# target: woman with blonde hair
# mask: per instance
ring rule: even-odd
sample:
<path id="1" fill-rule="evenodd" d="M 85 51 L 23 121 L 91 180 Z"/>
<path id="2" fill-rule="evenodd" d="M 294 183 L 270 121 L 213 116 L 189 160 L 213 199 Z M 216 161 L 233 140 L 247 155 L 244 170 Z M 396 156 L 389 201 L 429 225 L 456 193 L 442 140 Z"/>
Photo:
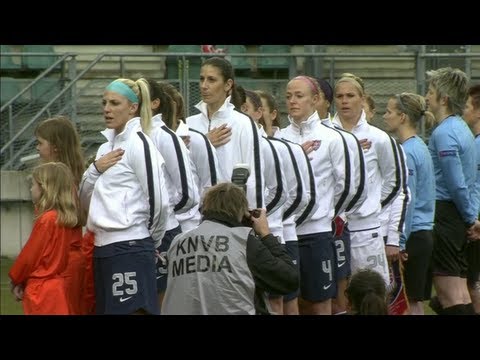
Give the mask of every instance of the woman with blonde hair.
<path id="1" fill-rule="evenodd" d="M 306 76 L 297 76 L 288 82 L 286 90 L 286 102 L 290 125 L 282 130 L 283 138 L 302 145 L 310 161 L 313 175 L 313 182 L 311 198 L 308 204 L 296 220 L 300 265 L 300 312 L 304 314 L 317 315 L 321 314 L 330 315 L 332 311 L 331 299 L 335 297 L 337 288 L 335 273 L 334 239 L 333 239 L 331 223 L 335 216 L 342 212 L 354 195 L 352 178 L 355 170 L 352 166 L 349 150 L 338 132 L 321 124 L 316 106 L 320 98 L 318 84 L 313 78 Z"/>
<path id="2" fill-rule="evenodd" d="M 405 231 L 401 236 L 400 247 L 403 252 L 402 256 L 405 261 L 405 272 L 404 272 L 406 291 L 409 302 L 410 314 L 415 315 L 424 315 L 423 302 L 431 297 L 431 276 L 429 272 L 429 267 L 433 246 L 432 231 L 433 227 L 435 200 L 435 180 L 432 160 L 425 142 L 417 134 L 420 123 L 425 120 L 431 127 L 434 122 L 434 115 L 426 110 L 425 99 L 419 95 L 408 93 L 402 93 L 394 96 L 388 100 L 386 112 L 383 117 L 386 125 L 386 130 L 397 134 L 406 155 L 408 171 L 408 185 L 410 192 L 410 201 L 407 208 L 405 226 Z"/>
<path id="3" fill-rule="evenodd" d="M 147 134 L 150 132 L 152 115 L 149 89 L 147 81 L 142 78 L 135 81 L 128 79 L 118 79 L 110 83 L 106 88 L 103 95 L 103 111 L 107 129 L 102 132 L 108 141 L 99 147 L 95 161 L 90 165 L 84 174 L 81 186 L 81 198 L 84 204 L 90 204 L 87 226 L 95 235 L 94 262 L 96 305 L 96 314 L 158 314 L 159 310 L 156 287 L 156 259 L 155 250 L 160 244 L 166 229 L 167 211 L 169 200 L 164 178 L 163 169 L 164 160 Z"/>
<path id="4" fill-rule="evenodd" d="M 371 143 L 371 147 L 363 149 L 367 172 L 367 197 L 361 206 L 346 214 L 351 238 L 351 260 L 352 274 L 364 267 L 372 268 L 382 274 L 386 284 L 390 283 L 389 272 L 387 264 L 387 257 L 394 259 L 398 254 L 399 231 L 396 237 L 388 235 L 388 229 L 389 220 L 384 221 L 380 218 L 383 212 L 387 217 L 390 213 L 389 208 L 396 199 L 402 192 L 402 173 L 401 160 L 395 140 L 386 133 L 378 128 L 368 124 L 363 107 L 365 97 L 363 81 L 352 74 L 345 74 L 335 85 L 335 100 L 337 112 L 334 117 L 333 123 L 345 130 L 353 133 L 359 139 L 366 139 Z M 402 218 L 400 213 L 395 212 L 394 222 L 400 227 Z M 388 237 L 386 246 L 383 239 L 384 235 Z"/>

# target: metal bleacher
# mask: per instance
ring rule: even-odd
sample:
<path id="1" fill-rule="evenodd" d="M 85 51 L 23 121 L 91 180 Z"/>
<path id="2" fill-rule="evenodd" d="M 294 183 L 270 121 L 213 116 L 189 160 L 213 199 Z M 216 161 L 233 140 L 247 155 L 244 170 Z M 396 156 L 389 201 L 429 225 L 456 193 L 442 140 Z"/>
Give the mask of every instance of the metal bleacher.
<path id="1" fill-rule="evenodd" d="M 64 62 L 72 56 L 65 54 L 55 54 L 53 46 L 30 45 L 14 46 L 2 45 L 1 52 L 2 61 L 0 70 L 1 76 L 1 95 L 0 122 L 1 137 L 0 141 L 1 149 L 0 166 L 4 169 L 18 169 L 22 167 L 20 158 L 34 152 L 34 145 L 35 141 L 34 130 L 39 121 L 57 114 L 70 114 L 73 107 L 71 93 L 67 92 L 61 93 L 66 78 L 63 69 Z"/>
<path id="2" fill-rule="evenodd" d="M 5 104 L 19 93 L 21 89 L 21 85 L 17 79 L 10 77 L 2 77 L 0 78 L 1 90 L 0 95 L 1 101 L 1 105 Z"/>
<path id="3" fill-rule="evenodd" d="M 181 62 L 185 60 L 188 61 L 188 73 L 189 77 L 193 77 L 197 78 L 200 71 L 200 67 L 202 62 L 202 58 L 198 56 L 167 56 L 166 60 L 167 74 L 168 79 L 179 79 L 181 76 L 182 63 Z M 201 45 L 169 45 L 167 51 L 170 53 L 201 53 Z"/>
<path id="4" fill-rule="evenodd" d="M 48 55 L 55 53 L 54 49 L 52 45 L 25 45 L 23 52 L 28 54 L 29 53 L 45 53 L 45 55 L 31 56 L 24 56 L 23 62 L 26 68 L 32 70 L 42 70 L 46 69 L 55 62 L 55 57 Z"/>
<path id="5" fill-rule="evenodd" d="M 247 54 L 247 49 L 245 45 L 215 45 L 219 49 L 223 49 L 235 70 L 235 76 L 249 76 L 251 71 L 252 67 L 251 59 L 244 56 L 229 56 L 229 54 Z"/>
<path id="6" fill-rule="evenodd" d="M 203 52 L 203 45 L 176 45 L 94 46 L 57 46 L 44 49 L 17 45 L 1 45 L 1 101 L 2 167 L 7 160 L 11 169 L 18 169 L 19 158 L 35 150 L 33 146 L 29 146 L 36 123 L 59 112 L 71 115 L 80 133 L 84 150 L 89 153 L 94 152 L 103 138 L 99 131 L 104 128 L 100 97 L 104 88 L 109 82 L 118 77 L 137 78 L 138 74 L 174 84 L 182 93 L 186 102 L 187 115 L 193 115 L 198 111 L 195 106 L 201 99 L 199 80 L 201 61 L 210 56 L 215 56 L 215 52 Z M 368 93 L 372 95 L 377 105 L 377 114 L 373 122 L 381 126 L 383 122 L 381 115 L 389 96 L 402 91 L 423 93 L 421 86 L 425 84 L 425 70 L 441 64 L 440 59 L 455 59 L 476 82 L 480 77 L 480 46 L 472 45 L 471 56 L 462 57 L 454 53 L 445 53 L 441 57 L 429 58 L 428 50 L 406 50 L 394 45 L 370 46 L 325 45 L 320 49 L 311 49 L 302 45 L 215 45 L 216 49 L 225 49 L 218 54 L 230 60 L 235 70 L 236 83 L 248 89 L 266 90 L 276 96 L 283 119 L 286 120 L 285 87 L 289 78 L 300 74 L 315 75 L 329 80 L 332 84 L 344 72 L 352 72 L 363 78 Z M 68 69 L 75 68 L 80 74 L 65 72 L 65 64 L 56 64 L 47 74 L 43 74 L 46 65 L 52 66 L 52 61 L 42 63 L 54 49 L 58 52 L 52 59 L 56 59 L 71 50 L 72 59 L 68 65 Z M 430 64 L 430 60 L 435 60 L 439 63 Z M 61 92 L 61 98 L 54 99 Z M 14 154 L 23 151 L 21 155 Z"/>
<path id="7" fill-rule="evenodd" d="M 2 69 L 2 73 L 6 71 L 15 70 L 21 69 L 22 65 L 21 57 L 8 54 L 9 53 L 14 53 L 15 49 L 11 46 L 7 45 L 1 45 L 0 50 L 1 55 L 0 58 L 0 68 Z"/>
<path id="8" fill-rule="evenodd" d="M 288 57 L 274 56 L 268 56 L 264 57 L 258 57 L 257 62 L 257 70 L 262 73 L 272 72 L 275 78 L 286 76 L 288 76 L 288 73 L 290 65 L 290 61 Z M 261 54 L 274 54 L 289 53 L 291 52 L 290 45 L 260 45 L 258 48 L 258 52 Z"/>

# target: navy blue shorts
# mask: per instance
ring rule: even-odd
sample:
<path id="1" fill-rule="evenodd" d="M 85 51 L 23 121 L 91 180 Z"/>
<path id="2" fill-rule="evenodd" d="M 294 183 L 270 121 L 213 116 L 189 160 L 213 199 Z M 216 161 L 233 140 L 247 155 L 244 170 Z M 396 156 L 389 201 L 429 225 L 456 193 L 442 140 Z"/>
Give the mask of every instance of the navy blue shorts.
<path id="1" fill-rule="evenodd" d="M 289 256 L 291 257 L 292 261 L 297 269 L 298 271 L 299 267 L 299 257 L 298 242 L 296 241 L 287 241 L 287 242 L 281 246 L 285 248 L 285 249 Z M 298 297 L 300 293 L 300 289 L 299 288 L 296 290 L 286 295 L 281 295 L 273 293 L 269 293 L 269 298 L 274 298 L 272 299 L 278 298 L 283 296 L 283 301 L 286 302 L 293 300 Z"/>
<path id="2" fill-rule="evenodd" d="M 162 259 L 158 259 L 156 266 L 156 273 L 157 291 L 158 293 L 165 292 L 167 287 L 168 269 L 168 264 L 167 253 L 173 240 L 178 234 L 182 233 L 181 227 L 180 225 L 175 228 L 166 231 L 161 243 L 161 244 L 157 249 Z"/>
<path id="3" fill-rule="evenodd" d="M 335 258 L 332 232 L 327 232 L 304 235 L 298 235 L 298 241 L 300 261 L 300 293 L 302 298 L 311 302 L 321 302 L 335 297 L 337 292 L 337 288 L 335 276 Z"/>
<path id="4" fill-rule="evenodd" d="M 286 251 L 290 256 L 297 269 L 298 271 L 300 267 L 300 259 L 299 252 L 298 241 L 288 241 L 286 242 L 285 243 Z M 283 297 L 283 301 L 286 302 L 293 300 L 299 296 L 300 294 L 300 288 L 297 289 L 297 290 L 288 294 Z"/>
<path id="5" fill-rule="evenodd" d="M 337 281 L 347 278 L 351 275 L 351 247 L 350 232 L 345 224 L 344 230 L 341 236 L 337 238 L 334 238 L 335 267 L 335 277 Z"/>
<path id="6" fill-rule="evenodd" d="M 157 315 L 160 313 L 156 288 L 154 242 L 152 238 L 148 238 L 121 242 L 94 248 L 94 266 L 96 309 L 96 314 L 132 314 L 141 309 L 148 313 Z"/>

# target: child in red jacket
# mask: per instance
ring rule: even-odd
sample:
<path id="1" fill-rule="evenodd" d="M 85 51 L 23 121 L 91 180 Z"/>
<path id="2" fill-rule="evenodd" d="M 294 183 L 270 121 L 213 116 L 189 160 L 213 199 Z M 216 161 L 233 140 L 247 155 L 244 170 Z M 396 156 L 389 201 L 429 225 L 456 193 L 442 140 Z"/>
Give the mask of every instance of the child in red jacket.
<path id="1" fill-rule="evenodd" d="M 69 305 L 66 294 L 65 281 L 62 274 L 67 267 L 71 239 L 75 234 L 79 219 L 78 203 L 76 198 L 73 175 L 69 168 L 64 163 L 52 162 L 43 164 L 35 168 L 32 175 L 32 185 L 31 189 L 32 199 L 35 206 L 36 218 L 30 237 L 18 256 L 9 272 L 13 293 L 18 301 L 23 300 L 23 307 L 25 315 L 34 315 L 69 314 Z"/>

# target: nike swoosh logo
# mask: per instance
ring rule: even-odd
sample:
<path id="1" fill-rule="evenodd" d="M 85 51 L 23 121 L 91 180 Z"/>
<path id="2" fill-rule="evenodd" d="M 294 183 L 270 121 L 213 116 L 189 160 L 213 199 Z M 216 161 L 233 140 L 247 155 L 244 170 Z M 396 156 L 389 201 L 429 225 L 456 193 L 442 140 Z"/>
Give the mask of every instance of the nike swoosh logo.
<path id="1" fill-rule="evenodd" d="M 121 297 L 120 297 L 119 301 L 122 302 L 129 300 L 129 299 L 133 297 L 131 296 L 125 298 Z"/>
<path id="2" fill-rule="evenodd" d="M 341 266 L 345 265 L 346 262 L 345 261 L 343 262 L 338 264 L 338 267 L 343 267 Z"/>
<path id="3" fill-rule="evenodd" d="M 324 285 L 323 288 L 325 290 L 326 290 L 331 287 L 332 283 L 331 282 L 328 286 Z"/>
<path id="4" fill-rule="evenodd" d="M 159 275 L 155 278 L 158 279 L 159 279 L 163 277 L 165 275 Z"/>

